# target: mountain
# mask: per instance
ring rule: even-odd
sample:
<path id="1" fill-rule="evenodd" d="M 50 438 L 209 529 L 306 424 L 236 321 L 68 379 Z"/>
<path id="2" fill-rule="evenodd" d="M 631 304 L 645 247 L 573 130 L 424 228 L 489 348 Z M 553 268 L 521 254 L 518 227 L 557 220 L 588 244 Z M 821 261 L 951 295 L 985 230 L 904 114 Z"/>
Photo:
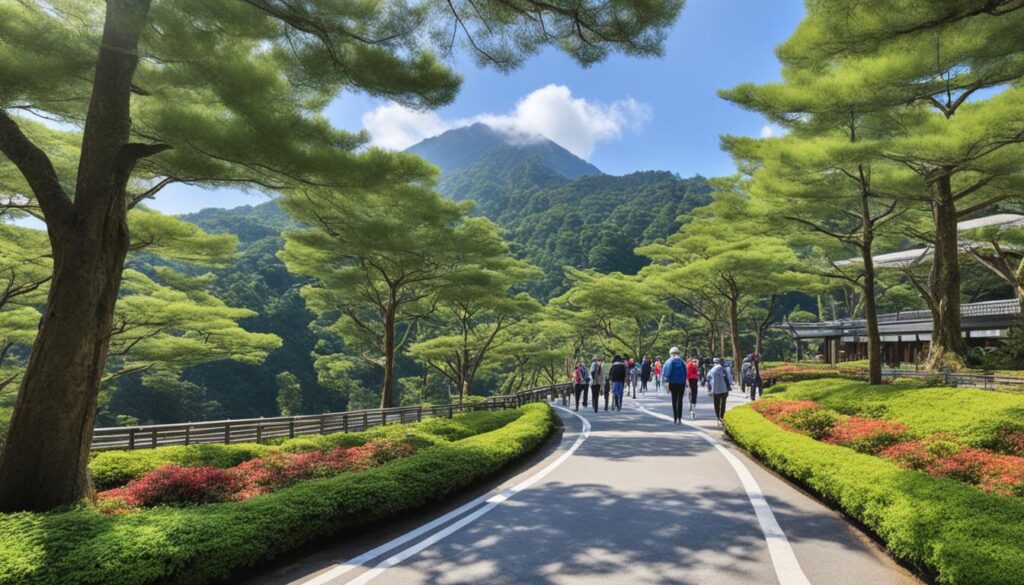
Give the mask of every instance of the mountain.
<path id="1" fill-rule="evenodd" d="M 552 172 L 568 179 L 575 179 L 583 176 L 603 174 L 598 168 L 578 157 L 556 143 L 544 138 L 512 138 L 480 122 L 472 125 L 451 130 L 420 142 L 405 151 L 416 155 L 441 168 L 444 177 L 449 178 L 481 161 L 496 160 L 512 164 L 526 160 L 535 160 Z"/>
<path id="2" fill-rule="evenodd" d="M 665 171 L 644 171 L 621 176 L 607 175 L 548 139 L 525 144 L 513 141 L 486 125 L 479 124 L 442 133 L 407 149 L 443 169 L 438 189 L 453 200 L 474 200 L 475 212 L 502 226 L 516 253 L 543 269 L 546 277 L 529 288 L 531 293 L 545 300 L 566 290 L 564 267 L 590 268 L 604 272 L 636 273 L 646 262 L 632 252 L 638 246 L 670 235 L 679 229 L 678 218 L 710 202 L 711 187 L 703 177 L 682 178 Z"/>

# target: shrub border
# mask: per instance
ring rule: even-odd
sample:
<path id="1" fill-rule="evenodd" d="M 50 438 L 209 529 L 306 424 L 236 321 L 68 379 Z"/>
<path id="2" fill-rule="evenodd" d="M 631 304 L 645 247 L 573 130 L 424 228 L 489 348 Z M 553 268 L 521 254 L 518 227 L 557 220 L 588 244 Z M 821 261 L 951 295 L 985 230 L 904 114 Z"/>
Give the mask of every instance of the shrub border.
<path id="1" fill-rule="evenodd" d="M 920 472 L 902 468 L 891 462 L 842 447 L 822 443 L 811 438 L 782 429 L 746 405 L 729 411 L 725 417 L 726 430 L 734 440 L 771 468 L 798 483 L 857 522 L 880 539 L 894 557 L 945 585 L 1010 585 L 1024 582 L 1024 556 L 1019 551 L 1024 541 L 1024 501 L 987 494 L 954 480 L 932 477 Z"/>
<path id="2" fill-rule="evenodd" d="M 105 516 L 91 508 L 44 514 L 20 513 L 0 516 L 0 583 L 93 583 L 133 585 L 158 582 L 197 584 L 230 577 L 234 572 L 259 565 L 276 556 L 298 548 L 317 537 L 343 533 L 442 500 L 492 474 L 540 447 L 552 432 L 555 418 L 552 407 L 538 402 L 522 407 L 525 414 L 502 428 L 450 443 L 427 448 L 414 455 L 365 471 L 309 482 L 245 501 L 186 508 L 159 507 L 123 516 Z"/>

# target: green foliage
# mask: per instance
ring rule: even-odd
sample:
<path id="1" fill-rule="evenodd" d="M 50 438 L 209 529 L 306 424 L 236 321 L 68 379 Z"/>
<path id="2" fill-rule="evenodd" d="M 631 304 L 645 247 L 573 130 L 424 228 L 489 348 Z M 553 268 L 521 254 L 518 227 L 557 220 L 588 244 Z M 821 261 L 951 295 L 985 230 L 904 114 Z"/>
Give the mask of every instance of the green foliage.
<path id="1" fill-rule="evenodd" d="M 839 414 L 829 409 L 813 408 L 808 408 L 797 411 L 783 418 L 783 422 L 788 425 L 796 429 L 804 432 L 813 438 L 820 440 L 825 437 L 840 418 Z"/>
<path id="2" fill-rule="evenodd" d="M 954 480 L 930 477 L 920 472 L 901 468 L 890 461 L 823 443 L 809 437 L 786 431 L 763 418 L 748 406 L 728 411 L 725 418 L 727 431 L 740 444 L 772 468 L 802 484 L 829 504 L 837 507 L 878 536 L 897 559 L 932 575 L 943 585 L 1010 585 L 1024 580 L 1024 557 L 1018 554 L 1019 543 L 1024 537 L 1024 501 L 984 493 Z"/>
<path id="3" fill-rule="evenodd" d="M 277 400 L 280 410 L 281 416 L 292 416 L 300 413 L 301 407 L 301 388 L 297 379 L 294 375 L 289 372 L 285 371 L 280 373 L 276 377 L 279 389 Z"/>
<path id="4" fill-rule="evenodd" d="M 859 381 L 826 378 L 817 380 L 779 384 L 774 389 L 786 400 L 812 400 L 844 414 L 872 417 L 884 416 L 888 420 L 905 424 L 913 435 L 926 436 L 938 433 L 949 433 L 960 437 L 969 445 L 981 447 L 990 444 L 999 429 L 1016 426 L 1024 409 L 1024 395 L 988 391 L 969 388 L 925 387 L 906 384 L 891 384 L 875 386 Z"/>
<path id="5" fill-rule="evenodd" d="M 289 439 L 271 439 L 266 444 L 240 443 L 227 445 L 217 444 L 201 444 L 186 446 L 170 446 L 151 449 L 103 451 L 95 454 L 90 462 L 89 469 L 97 489 L 102 490 L 118 487 L 164 465 L 197 466 L 228 468 L 251 459 L 264 456 L 273 450 L 295 453 L 327 450 L 334 447 L 355 447 L 377 440 L 408 443 L 418 448 L 461 439 L 494 430 L 512 422 L 522 415 L 523 410 L 502 410 L 498 411 L 480 411 L 458 414 L 451 418 L 427 419 L 419 423 L 393 424 L 375 427 L 363 432 L 302 436 Z"/>
<path id="6" fill-rule="evenodd" d="M 233 572 L 251 567 L 328 535 L 356 536 L 363 526 L 390 519 L 451 496 L 539 447 L 553 429 L 553 415 L 548 405 L 536 404 L 523 407 L 521 416 L 504 427 L 452 443 L 444 443 L 399 460 L 363 472 L 310 481 L 277 492 L 244 501 L 183 508 L 159 507 L 121 516 L 105 516 L 89 508 L 49 514 L 18 513 L 0 516 L 0 583 L 25 585 L 61 582 L 92 582 L 112 585 L 163 582 L 201 583 L 228 579 Z"/>

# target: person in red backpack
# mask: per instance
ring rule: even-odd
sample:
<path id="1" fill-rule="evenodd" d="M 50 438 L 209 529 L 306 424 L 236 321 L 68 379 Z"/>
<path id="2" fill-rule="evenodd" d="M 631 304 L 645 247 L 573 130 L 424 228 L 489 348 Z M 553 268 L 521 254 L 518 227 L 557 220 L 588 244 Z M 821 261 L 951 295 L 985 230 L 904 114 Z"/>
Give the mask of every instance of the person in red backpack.
<path id="1" fill-rule="evenodd" d="M 687 369 L 687 381 L 689 385 L 690 410 L 691 420 L 695 418 L 695 411 L 698 393 L 699 371 L 696 360 L 692 358 L 687 361 L 686 367 Z"/>
<path id="2" fill-rule="evenodd" d="M 574 410 L 578 412 L 581 395 L 588 390 L 590 378 L 588 369 L 581 359 L 577 364 L 573 374 L 573 386 L 575 401 Z"/>

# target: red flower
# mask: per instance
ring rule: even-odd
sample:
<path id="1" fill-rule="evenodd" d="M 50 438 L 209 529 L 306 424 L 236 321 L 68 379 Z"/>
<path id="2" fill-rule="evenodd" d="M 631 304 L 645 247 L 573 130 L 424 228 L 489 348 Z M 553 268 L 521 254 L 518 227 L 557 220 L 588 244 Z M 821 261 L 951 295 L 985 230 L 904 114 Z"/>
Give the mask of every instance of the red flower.
<path id="1" fill-rule="evenodd" d="M 930 464 L 926 466 L 925 471 L 931 475 L 939 477 L 946 477 L 959 480 L 966 483 L 975 484 L 979 483 L 986 467 L 994 462 L 997 455 L 991 452 L 970 447 L 963 447 L 954 453 L 936 459 Z"/>
<path id="2" fill-rule="evenodd" d="M 803 400 L 796 401 L 764 400 L 753 403 L 752 407 L 759 413 L 766 418 L 774 422 L 796 412 L 806 409 L 818 409 L 823 407 L 816 402 Z"/>
<path id="3" fill-rule="evenodd" d="M 996 451 L 1013 455 L 1024 456 L 1024 430 L 1009 428 L 1000 428 L 996 433 L 992 446 Z"/>
<path id="4" fill-rule="evenodd" d="M 1013 495 L 1024 496 L 1024 457 L 1020 457 L 1005 455 L 997 455 L 983 467 L 982 474 L 979 484 L 979 488 L 987 492 L 1010 496 Z"/>
<path id="5" fill-rule="evenodd" d="M 174 465 L 166 465 L 130 482 L 125 486 L 104 492 L 97 496 L 102 500 L 120 500 L 130 507 L 149 507 L 163 504 L 176 505 L 199 504 L 227 501 L 233 499 L 238 485 L 233 475 L 227 470 L 211 467 L 182 467 Z"/>
<path id="6" fill-rule="evenodd" d="M 829 443 L 849 447 L 861 452 L 875 454 L 888 447 L 900 442 L 909 432 L 905 425 L 880 419 L 857 417 L 849 417 L 836 423 L 824 440 Z"/>

